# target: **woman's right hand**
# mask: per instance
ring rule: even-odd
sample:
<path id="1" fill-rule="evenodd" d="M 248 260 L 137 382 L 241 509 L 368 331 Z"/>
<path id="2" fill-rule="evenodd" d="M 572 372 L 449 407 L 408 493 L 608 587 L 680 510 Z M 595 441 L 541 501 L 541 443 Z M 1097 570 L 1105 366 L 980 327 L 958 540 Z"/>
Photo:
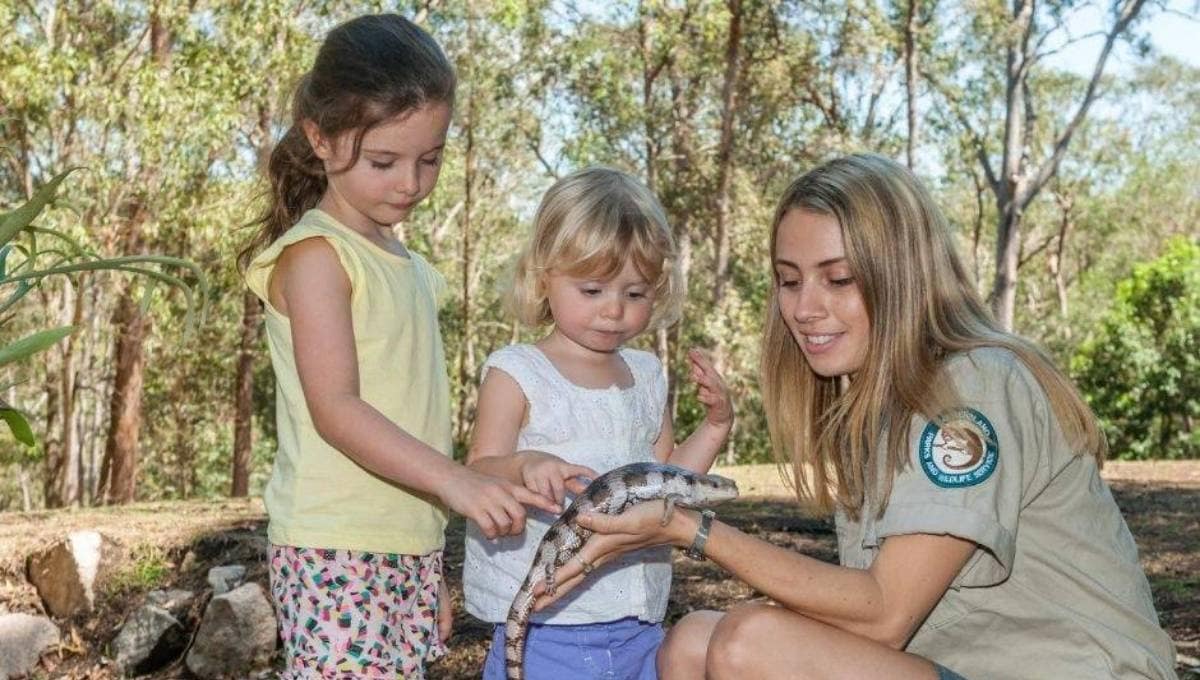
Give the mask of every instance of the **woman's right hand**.
<path id="1" fill-rule="evenodd" d="M 501 536 L 520 534 L 524 530 L 526 511 L 524 505 L 536 507 L 555 514 L 561 511 L 552 500 L 521 486 L 500 478 L 478 472 L 465 467 L 461 467 L 443 486 L 438 494 L 443 503 L 451 509 L 477 524 L 487 538 L 492 539 Z"/>
<path id="2" fill-rule="evenodd" d="M 667 525 L 662 524 L 664 504 L 656 502 L 643 502 L 634 505 L 616 516 L 592 511 L 579 514 L 576 519 L 580 527 L 590 530 L 592 535 L 576 554 L 576 558 L 569 560 L 555 572 L 556 592 L 553 596 L 545 594 L 545 582 L 538 583 L 533 590 L 536 597 L 534 610 L 539 611 L 566 595 L 584 579 L 583 563 L 598 567 L 628 552 L 654 546 L 665 545 L 690 546 L 700 522 L 696 511 L 677 508 Z"/>
<path id="3" fill-rule="evenodd" d="M 517 453 L 521 460 L 520 473 L 525 487 L 556 503 L 561 509 L 567 491 L 577 494 L 582 492 L 588 485 L 579 478 L 594 479 L 599 475 L 589 467 L 569 463 L 554 455 L 542 451 L 526 450 Z"/>

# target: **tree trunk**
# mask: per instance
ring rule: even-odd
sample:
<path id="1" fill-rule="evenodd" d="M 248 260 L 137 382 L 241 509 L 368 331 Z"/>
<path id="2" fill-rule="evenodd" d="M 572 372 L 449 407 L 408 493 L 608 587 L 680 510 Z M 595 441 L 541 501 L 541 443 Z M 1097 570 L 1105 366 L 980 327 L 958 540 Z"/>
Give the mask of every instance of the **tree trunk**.
<path id="1" fill-rule="evenodd" d="M 1047 266 L 1055 285 L 1057 296 L 1060 317 L 1063 322 L 1063 336 L 1069 339 L 1072 335 L 1069 319 L 1069 301 L 1067 293 L 1068 285 L 1062 269 L 1065 246 L 1069 235 L 1074 225 L 1072 214 L 1074 199 L 1071 195 L 1056 191 L 1055 198 L 1060 208 L 1060 221 L 1055 246 L 1050 252 L 1047 259 Z"/>
<path id="2" fill-rule="evenodd" d="M 651 192 L 658 195 L 659 134 L 655 121 L 653 96 L 655 84 L 659 75 L 669 59 L 669 52 L 660 60 L 655 60 L 652 53 L 650 34 L 653 28 L 652 19 L 643 2 L 638 4 L 639 19 L 638 27 L 639 49 L 642 61 L 642 106 L 646 185 Z M 673 389 L 672 370 L 673 353 L 669 331 L 665 328 L 658 328 L 655 334 L 655 352 L 661 363 L 663 377 L 668 386 L 668 404 L 670 394 Z"/>
<path id="3" fill-rule="evenodd" d="M 32 497 L 30 486 L 29 473 L 23 465 L 18 465 L 18 479 L 21 492 L 22 504 L 22 512 L 31 512 L 33 508 Z"/>
<path id="4" fill-rule="evenodd" d="M 1021 240 L 1023 179 L 1023 161 L 1025 154 L 1026 104 L 1024 84 L 1031 55 L 1031 40 L 1034 24 L 1034 0 L 1014 0 L 1012 22 L 1017 36 L 1010 42 L 1006 52 L 1006 110 L 1004 142 L 1000 176 L 997 185 L 997 210 L 999 217 L 995 254 L 995 274 L 990 300 L 993 313 L 1004 330 L 1012 330 Z"/>
<path id="5" fill-rule="evenodd" d="M 254 362 L 261 332 L 262 304 L 252 292 L 246 289 L 243 293 L 243 308 L 235 383 L 234 440 L 233 444 L 230 495 L 234 497 L 244 497 L 248 495 L 253 443 L 253 396 Z M 255 143 L 256 161 L 259 172 L 266 176 L 271 150 L 271 127 L 274 115 L 274 94 L 259 105 Z M 283 51 L 285 33 L 281 31 L 277 36 L 275 47 L 277 51 Z M 274 79 L 268 90 L 274 93 Z"/>
<path id="6" fill-rule="evenodd" d="M 105 428 L 107 402 L 100 390 L 94 389 L 96 383 L 103 380 L 97 376 L 108 376 L 107 356 L 104 352 L 106 329 L 103 321 L 104 313 L 101 307 L 102 286 L 93 284 L 90 288 L 88 340 L 84 343 L 84 374 L 94 381 L 85 393 L 90 413 L 80 415 L 80 443 L 85 446 L 87 463 L 86 486 L 86 504 L 93 507 L 102 501 L 99 487 L 101 483 L 100 471 L 106 439 L 101 435 Z"/>
<path id="7" fill-rule="evenodd" d="M 729 279 L 731 242 L 730 227 L 732 181 L 734 168 L 733 151 L 733 134 L 738 104 L 738 91 L 742 66 L 741 44 L 742 38 L 742 6 L 740 0 L 729 0 L 727 4 L 730 14 L 728 26 L 724 78 L 722 86 L 722 107 L 720 136 L 717 153 L 718 176 L 714 206 L 715 219 L 714 252 L 714 280 L 712 293 L 713 309 L 721 309 Z"/>
<path id="8" fill-rule="evenodd" d="M 915 166 L 915 149 L 918 143 L 918 123 L 916 102 L 917 98 L 918 56 L 916 45 L 916 37 L 919 27 L 920 0 L 909 0 L 908 4 L 904 36 L 904 55 L 905 59 L 907 124 L 906 157 L 907 166 L 911 171 Z"/>
<path id="9" fill-rule="evenodd" d="M 714 279 L 712 293 L 712 310 L 723 313 L 727 288 L 730 280 L 732 189 L 734 170 L 734 129 L 738 107 L 738 95 L 743 65 L 741 44 L 742 40 L 742 5 L 740 0 L 727 0 L 729 14 L 722 95 L 721 126 L 717 154 L 717 184 L 714 204 L 715 224 L 714 249 Z M 725 347 L 726 337 L 717 337 L 714 360 L 716 370 L 725 371 L 727 362 Z M 731 437 L 723 457 L 726 464 L 732 463 L 736 456 Z"/>
<path id="10" fill-rule="evenodd" d="M 1002 214 L 998 228 L 996 250 L 996 270 L 990 300 L 992 312 L 1002 328 L 1009 331 L 1013 328 L 1021 239 L 1021 231 L 1023 216 L 1014 205 L 1009 205 L 1011 212 Z"/>
<path id="11" fill-rule="evenodd" d="M 71 291 L 71 325 L 77 329 L 75 333 L 67 337 L 63 345 L 63 354 L 60 372 L 61 410 L 61 432 L 60 443 L 64 457 L 64 475 L 61 488 L 61 498 L 66 506 L 79 506 L 83 500 L 82 481 L 84 477 L 82 454 L 82 448 L 76 435 L 77 421 L 76 413 L 78 372 L 76 366 L 77 337 L 82 320 L 85 297 L 82 287 L 83 280 L 81 276 L 78 287 L 73 283 L 68 283 L 64 288 L 64 292 Z"/>
<path id="12" fill-rule="evenodd" d="M 653 99 L 655 82 L 666 60 L 656 63 L 653 57 L 650 35 L 653 27 L 652 20 L 643 3 L 638 3 L 639 21 L 638 26 L 639 48 L 642 61 L 642 105 L 645 176 L 648 189 L 657 195 L 658 187 L 657 169 L 658 159 L 658 132 L 655 125 Z"/>
<path id="13" fill-rule="evenodd" d="M 468 56 L 465 72 L 468 92 L 464 128 L 466 139 L 464 158 L 464 192 L 461 237 L 461 264 L 462 324 L 458 358 L 458 377 L 461 390 L 455 432 L 456 441 L 465 444 L 473 417 L 475 390 L 473 386 L 475 355 L 472 305 L 473 301 L 472 278 L 473 257 L 472 228 L 476 174 L 475 128 L 478 118 L 478 99 L 477 84 L 474 80 L 474 64 L 473 57 Z M 472 3 L 468 3 L 467 14 L 467 51 L 474 49 L 475 29 Z"/>
<path id="14" fill-rule="evenodd" d="M 44 491 L 46 507 L 62 507 L 78 505 L 81 501 L 81 469 L 80 452 L 75 432 L 76 391 L 75 386 L 77 376 L 75 356 L 78 343 L 76 338 L 83 314 L 84 295 L 69 278 L 61 283 L 61 296 L 57 303 L 60 310 L 59 324 L 76 326 L 76 332 L 66 338 L 54 351 L 57 356 L 47 362 L 48 372 L 45 389 L 47 396 L 47 412 L 45 448 L 46 472 Z"/>
<path id="15" fill-rule="evenodd" d="M 1086 118 L 1116 40 L 1127 31 L 1144 6 L 1146 0 L 1123 0 L 1115 12 L 1115 21 L 1108 30 L 1085 91 L 1068 123 L 1055 138 L 1051 154 L 1037 166 L 1030 165 L 1027 145 L 1034 114 L 1028 86 L 1031 66 L 1034 62 L 1035 0 L 1014 0 L 1012 19 L 1013 37 L 1006 51 L 1006 97 L 1005 131 L 1000 177 L 994 177 L 983 153 L 979 157 L 993 183 L 999 217 L 996 248 L 996 274 L 989 299 L 997 320 L 1004 329 L 1012 330 L 1024 212 L 1046 183 L 1055 176 L 1074 134 Z"/>
<path id="16" fill-rule="evenodd" d="M 693 194 L 695 166 L 693 162 L 695 131 L 694 118 L 698 108 L 695 101 L 698 89 L 691 86 L 682 75 L 676 62 L 668 62 L 671 99 L 670 131 L 671 135 L 671 154 L 674 158 L 671 206 L 674 232 L 679 260 L 678 264 L 684 290 L 688 291 L 693 245 L 692 229 L 694 205 Z M 663 360 L 668 376 L 668 401 L 670 414 L 673 421 L 677 418 L 679 403 L 679 377 L 674 357 L 679 356 L 685 321 L 681 320 L 671 329 L 666 339 L 667 351 Z M 688 36 L 690 31 L 682 29 L 681 34 Z"/>
<path id="17" fill-rule="evenodd" d="M 65 474 L 66 456 L 59 440 L 61 429 L 59 422 L 61 415 L 61 384 L 57 367 L 55 352 L 51 349 L 44 358 L 46 369 L 42 389 L 45 396 L 45 418 L 43 430 L 46 434 L 42 444 L 44 450 L 42 487 L 45 507 L 50 508 L 62 507 L 65 503 L 62 493 L 62 481 Z M 46 288 L 39 291 L 43 308 L 49 308 L 51 304 Z"/>
<path id="18" fill-rule="evenodd" d="M 687 222 L 683 221 L 680 225 L 677 235 L 677 246 L 679 250 L 679 265 L 686 290 L 687 281 L 692 261 L 692 242 L 691 235 L 687 228 Z M 678 376 L 671 375 L 672 378 L 668 384 L 668 393 L 667 397 L 670 413 L 673 421 L 678 416 L 679 394 Z M 672 327 L 669 339 L 671 350 L 670 356 L 677 356 L 682 339 L 683 320 Z"/>
<path id="19" fill-rule="evenodd" d="M 260 334 L 261 305 L 256 295 L 247 290 L 243 294 L 243 309 L 235 387 L 235 408 L 231 492 L 232 497 L 248 496 L 252 446 L 253 384 L 253 365 Z"/>
<path id="20" fill-rule="evenodd" d="M 986 186 L 973 166 L 970 166 L 970 173 L 975 191 L 975 211 L 972 230 L 972 263 L 975 282 L 977 286 L 982 279 L 980 257 L 980 247 L 984 218 Z"/>
<path id="21" fill-rule="evenodd" d="M 109 403 L 109 424 L 101 476 L 102 499 L 104 504 L 125 504 L 133 501 L 135 496 L 144 365 L 143 347 L 149 320 L 133 294 L 138 281 L 126 280 L 113 317 L 112 327 L 117 332 L 113 355 L 114 378 Z M 149 216 L 147 207 L 139 200 L 131 204 L 123 242 L 127 253 L 140 252 L 142 247 L 142 226 Z"/>
<path id="22" fill-rule="evenodd" d="M 144 370 L 144 346 L 149 320 L 133 294 L 138 282 L 130 280 L 125 283 L 113 317 L 113 328 L 118 332 L 113 354 L 114 379 L 109 404 L 109 424 L 98 494 L 105 504 L 126 504 L 135 500 L 141 418 L 141 405 Z M 165 71 L 171 62 L 172 32 L 160 13 L 161 3 L 156 1 L 151 5 L 149 20 L 149 56 L 156 66 Z M 144 198 L 134 198 L 127 207 L 129 215 L 122 241 L 123 251 L 130 254 L 143 251 L 143 224 L 151 217 Z M 141 186 L 154 186 L 157 171 L 149 169 L 139 178 Z"/>
<path id="23" fill-rule="evenodd" d="M 141 402 L 144 365 L 143 346 L 148 322 L 133 294 L 134 281 L 126 284 L 114 316 L 113 325 L 118 334 L 114 355 L 115 375 L 110 405 L 110 419 L 102 474 L 103 498 L 105 504 L 125 504 L 135 499 L 138 456 L 138 442 L 141 420 Z"/>

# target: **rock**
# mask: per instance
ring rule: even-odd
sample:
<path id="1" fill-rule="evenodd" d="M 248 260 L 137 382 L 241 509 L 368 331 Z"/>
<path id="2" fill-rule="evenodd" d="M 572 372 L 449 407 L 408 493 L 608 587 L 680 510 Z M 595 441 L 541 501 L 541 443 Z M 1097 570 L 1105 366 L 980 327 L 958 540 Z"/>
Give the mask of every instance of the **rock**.
<path id="1" fill-rule="evenodd" d="M 229 592 L 241 585 L 245 577 L 246 569 L 243 565 L 229 565 L 225 566 L 214 567 L 209 570 L 207 580 L 213 590 L 213 595 L 220 595 Z"/>
<path id="2" fill-rule="evenodd" d="M 81 612 L 91 612 L 95 605 L 95 588 L 109 571 L 114 560 L 114 543 L 96 531 L 77 531 L 69 534 L 67 539 L 28 557 L 26 562 L 28 580 L 37 590 L 48 612 L 55 617 L 66 618 Z"/>
<path id="3" fill-rule="evenodd" d="M 197 559 L 195 552 L 191 550 L 188 550 L 181 561 L 179 568 L 179 573 L 189 573 L 195 566 Z"/>
<path id="4" fill-rule="evenodd" d="M 180 622 L 184 622 L 187 618 L 192 605 L 195 600 L 195 594 L 190 591 L 177 589 L 169 590 L 156 590 L 149 592 L 146 596 L 146 604 L 154 605 L 166 610 Z"/>
<path id="5" fill-rule="evenodd" d="M 60 642 L 60 631 L 48 617 L 17 613 L 0 615 L 0 680 L 22 676 L 31 672 L 38 662 L 42 653 L 49 647 Z"/>
<path id="6" fill-rule="evenodd" d="M 166 609 L 153 604 L 147 604 L 130 614 L 112 643 L 112 652 L 117 663 L 127 675 L 141 675 L 160 669 L 179 657 L 186 648 L 188 640 L 186 632 L 178 620 Z"/>
<path id="7" fill-rule="evenodd" d="M 213 597 L 206 608 L 191 648 L 186 657 L 186 665 L 191 672 L 201 678 L 218 678 L 228 676 L 244 677 L 250 670 L 268 663 L 276 647 L 276 624 L 273 609 L 262 588 L 252 581 L 227 593 Z"/>

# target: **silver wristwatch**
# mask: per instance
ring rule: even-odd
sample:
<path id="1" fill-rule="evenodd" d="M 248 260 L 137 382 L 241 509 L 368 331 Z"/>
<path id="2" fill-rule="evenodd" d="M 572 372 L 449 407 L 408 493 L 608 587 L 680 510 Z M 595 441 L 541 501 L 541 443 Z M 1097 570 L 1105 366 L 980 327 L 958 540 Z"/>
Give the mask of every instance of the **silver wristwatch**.
<path id="1" fill-rule="evenodd" d="M 699 525 L 693 541 L 690 547 L 686 550 L 685 555 L 690 558 L 695 560 L 702 561 L 706 559 L 704 549 L 715 513 L 712 509 L 706 509 L 701 512 Z"/>

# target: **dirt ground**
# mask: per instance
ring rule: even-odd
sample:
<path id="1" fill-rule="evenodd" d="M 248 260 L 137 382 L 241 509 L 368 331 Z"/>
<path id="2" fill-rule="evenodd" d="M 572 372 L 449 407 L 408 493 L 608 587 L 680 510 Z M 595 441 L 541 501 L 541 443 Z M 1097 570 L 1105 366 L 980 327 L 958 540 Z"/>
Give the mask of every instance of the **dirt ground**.
<path id="1" fill-rule="evenodd" d="M 235 562 L 247 564 L 250 579 L 267 583 L 261 557 L 265 542 L 265 518 L 259 501 L 224 501 L 145 504 L 127 508 L 56 512 L 0 514 L 0 611 L 39 611 L 36 595 L 23 579 L 23 556 L 76 528 L 97 528 L 121 543 L 125 557 L 120 576 L 103 595 L 98 617 L 64 624 L 63 646 L 47 655 L 35 678 L 85 678 L 99 680 L 117 677 L 100 652 L 113 635 L 124 613 L 136 606 L 148 588 L 174 586 L 201 590 L 208 567 Z M 1200 569 L 1200 461 L 1166 463 L 1109 463 L 1104 472 L 1139 544 L 1142 563 L 1149 578 L 1161 621 L 1179 648 L 1181 679 L 1200 679 Z M 721 519 L 771 542 L 829 562 L 837 559 L 831 522 L 805 518 L 797 512 L 772 466 L 742 466 L 719 471 L 737 479 L 745 497 L 721 507 Z M 462 521 L 456 520 L 449 529 L 446 560 L 457 612 L 450 654 L 434 666 L 429 676 L 434 680 L 477 678 L 486 650 L 490 629 L 464 613 L 461 599 Z M 721 609 L 760 598 L 756 593 L 709 562 L 697 563 L 678 555 L 667 624 L 697 608 Z M 187 677 L 180 664 L 149 677 L 160 679 Z"/>

